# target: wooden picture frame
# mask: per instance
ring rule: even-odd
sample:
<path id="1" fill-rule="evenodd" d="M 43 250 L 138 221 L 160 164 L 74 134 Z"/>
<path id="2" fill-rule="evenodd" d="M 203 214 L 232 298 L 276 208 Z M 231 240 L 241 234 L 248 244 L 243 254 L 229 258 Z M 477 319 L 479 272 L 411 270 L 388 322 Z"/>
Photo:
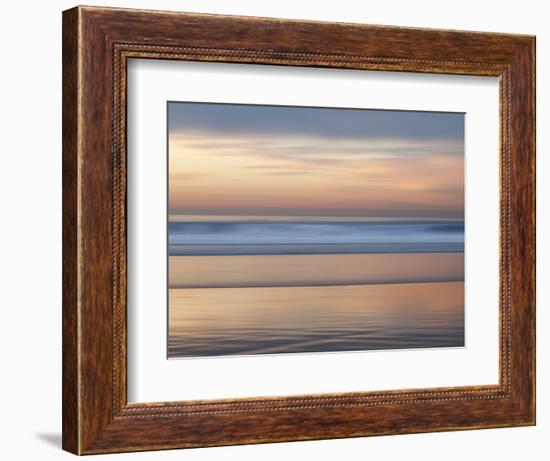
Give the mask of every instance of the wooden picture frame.
<path id="1" fill-rule="evenodd" d="M 535 37 L 529 36 L 256 18 L 87 7 L 76 7 L 63 13 L 63 449 L 76 454 L 86 454 L 349 437 L 533 425 L 535 421 Z M 227 62 L 469 75 L 497 76 L 500 83 L 500 213 L 500 381 L 497 385 L 304 396 L 139 404 L 128 403 L 126 395 L 126 87 L 126 62 L 132 58 Z"/>

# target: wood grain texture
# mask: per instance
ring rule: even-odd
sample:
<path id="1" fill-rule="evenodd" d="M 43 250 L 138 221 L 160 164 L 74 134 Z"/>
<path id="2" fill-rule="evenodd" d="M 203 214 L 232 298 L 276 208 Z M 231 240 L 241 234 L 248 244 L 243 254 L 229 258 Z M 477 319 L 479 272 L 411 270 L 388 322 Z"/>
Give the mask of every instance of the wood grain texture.
<path id="1" fill-rule="evenodd" d="M 535 422 L 535 228 L 534 37 L 525 36 L 328 23 L 84 7 L 79 7 L 63 13 L 63 448 L 81 454 L 345 437 L 529 425 Z M 127 404 L 126 391 L 126 62 L 132 58 L 185 60 L 461 74 L 498 76 L 500 80 L 501 219 L 500 380 L 499 385 L 440 389 L 208 401 Z"/>

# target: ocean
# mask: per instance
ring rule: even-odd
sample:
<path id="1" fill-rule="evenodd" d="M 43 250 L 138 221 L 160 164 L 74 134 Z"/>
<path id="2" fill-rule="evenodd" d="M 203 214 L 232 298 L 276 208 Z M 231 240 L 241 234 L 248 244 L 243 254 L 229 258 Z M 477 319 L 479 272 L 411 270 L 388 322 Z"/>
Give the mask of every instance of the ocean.
<path id="1" fill-rule="evenodd" d="M 464 252 L 464 223 L 452 221 L 378 221 L 344 221 L 272 222 L 251 221 L 168 222 L 169 255 L 296 254 L 382 253 L 455 252 Z"/>

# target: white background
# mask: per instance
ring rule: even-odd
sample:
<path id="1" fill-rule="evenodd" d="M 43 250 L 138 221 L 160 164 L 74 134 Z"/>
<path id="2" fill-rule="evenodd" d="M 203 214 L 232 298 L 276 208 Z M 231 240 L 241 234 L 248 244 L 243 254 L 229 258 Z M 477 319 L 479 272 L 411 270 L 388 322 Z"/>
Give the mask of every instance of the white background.
<path id="1" fill-rule="evenodd" d="M 72 456 L 60 451 L 61 397 L 61 11 L 75 4 L 68 1 L 32 2 L 6 2 L 2 9 L 0 33 L 3 53 L 0 93 L 1 138 L 0 199 L 2 222 L 0 244 L 1 305 L 0 343 L 2 354 L 2 376 L 0 389 L 3 400 L 0 414 L 1 456 L 7 459 L 68 459 Z M 547 459 L 550 433 L 550 375 L 549 368 L 550 346 L 548 316 L 549 289 L 544 287 L 550 255 L 542 236 L 550 232 L 550 213 L 542 213 L 550 198 L 550 181 L 543 182 L 549 162 L 542 154 L 550 148 L 550 137 L 542 128 L 550 126 L 550 96 L 544 82 L 550 79 L 550 33 L 545 2 L 530 0 L 519 2 L 466 0 L 450 3 L 435 1 L 409 1 L 361 2 L 350 0 L 331 2 L 233 0 L 159 1 L 111 1 L 110 6 L 120 6 L 308 19 L 537 34 L 538 66 L 537 110 L 538 114 L 538 287 L 538 427 L 323 441 L 118 455 L 109 459 L 180 460 L 360 459 L 461 460 L 486 456 L 500 460 Z M 102 4 L 91 0 L 87 4 Z"/>
<path id="2" fill-rule="evenodd" d="M 499 243 L 497 238 L 499 221 L 499 101 L 498 78 L 482 77 L 266 66 L 219 63 L 135 60 L 128 65 L 128 322 L 128 399 L 133 402 L 141 402 L 365 391 L 498 384 L 498 307 Z M 338 107 L 465 112 L 466 188 L 465 265 L 466 347 L 337 353 L 244 356 L 166 360 L 166 207 L 166 104 L 167 100 Z"/>

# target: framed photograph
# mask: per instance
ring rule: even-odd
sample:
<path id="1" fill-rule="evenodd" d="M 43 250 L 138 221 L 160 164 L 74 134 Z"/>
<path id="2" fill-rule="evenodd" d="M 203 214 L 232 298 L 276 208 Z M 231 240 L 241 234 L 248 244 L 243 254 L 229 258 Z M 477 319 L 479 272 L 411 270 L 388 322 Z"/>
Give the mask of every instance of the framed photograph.
<path id="1" fill-rule="evenodd" d="M 79 7 L 63 12 L 63 448 L 69 452 L 86 454 L 533 425 L 535 420 L 535 38 L 530 36 L 88 7 Z"/>

